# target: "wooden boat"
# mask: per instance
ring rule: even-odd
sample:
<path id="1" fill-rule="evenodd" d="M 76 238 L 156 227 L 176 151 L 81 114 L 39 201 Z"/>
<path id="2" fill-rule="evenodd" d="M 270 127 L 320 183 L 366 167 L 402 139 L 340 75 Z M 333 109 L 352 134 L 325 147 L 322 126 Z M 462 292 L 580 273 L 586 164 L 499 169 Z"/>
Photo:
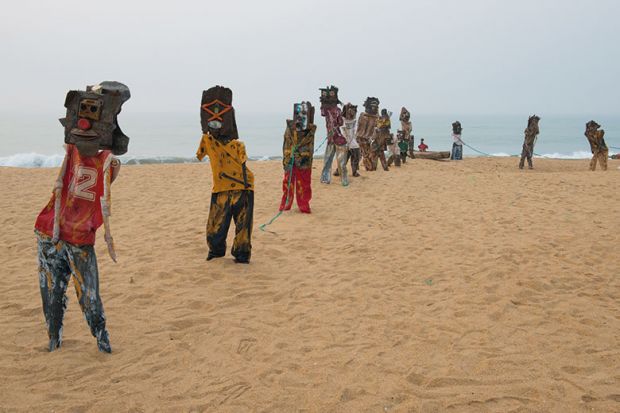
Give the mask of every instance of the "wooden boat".
<path id="1" fill-rule="evenodd" d="M 419 151 L 413 151 L 413 158 L 416 159 L 428 159 L 435 160 L 446 159 L 450 158 L 450 154 L 451 155 L 449 151 L 427 151 L 423 152 Z"/>

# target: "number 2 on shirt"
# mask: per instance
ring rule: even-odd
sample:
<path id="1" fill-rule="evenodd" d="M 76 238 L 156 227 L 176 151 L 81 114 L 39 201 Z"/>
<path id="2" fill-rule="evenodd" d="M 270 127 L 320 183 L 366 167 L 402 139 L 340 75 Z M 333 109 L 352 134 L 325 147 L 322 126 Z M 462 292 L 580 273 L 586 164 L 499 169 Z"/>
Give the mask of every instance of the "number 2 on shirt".
<path id="1" fill-rule="evenodd" d="M 97 183 L 97 170 L 94 168 L 86 167 L 82 165 L 78 165 L 75 169 L 74 177 L 69 190 L 75 197 L 90 201 L 95 201 L 95 192 L 91 190 Z"/>

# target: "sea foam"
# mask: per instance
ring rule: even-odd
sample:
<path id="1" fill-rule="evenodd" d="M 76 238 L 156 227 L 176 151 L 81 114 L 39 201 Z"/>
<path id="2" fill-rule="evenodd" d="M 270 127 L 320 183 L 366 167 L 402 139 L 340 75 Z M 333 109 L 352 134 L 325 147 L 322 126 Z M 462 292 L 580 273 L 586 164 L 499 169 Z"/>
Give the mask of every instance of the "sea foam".
<path id="1" fill-rule="evenodd" d="M 7 167 L 32 168 L 48 168 L 59 167 L 62 163 L 64 154 L 60 154 L 46 155 L 34 153 L 22 153 L 9 156 L 0 157 L 0 166 Z M 154 156 L 123 155 L 118 157 L 122 163 L 128 165 L 166 164 L 191 163 L 198 162 L 195 157 Z M 250 157 L 250 161 L 264 161 L 282 158 L 278 157 L 258 156 L 260 157 Z"/>
<path id="2" fill-rule="evenodd" d="M 34 153 L 21 153 L 0 158 L 0 166 L 28 168 L 35 168 L 58 167 L 62 164 L 64 154 L 45 155 Z"/>
<path id="3" fill-rule="evenodd" d="M 592 153 L 587 151 L 577 151 L 570 154 L 565 154 L 554 152 L 556 153 L 544 154 L 536 155 L 536 156 L 545 158 L 558 159 L 588 159 L 592 157 Z"/>

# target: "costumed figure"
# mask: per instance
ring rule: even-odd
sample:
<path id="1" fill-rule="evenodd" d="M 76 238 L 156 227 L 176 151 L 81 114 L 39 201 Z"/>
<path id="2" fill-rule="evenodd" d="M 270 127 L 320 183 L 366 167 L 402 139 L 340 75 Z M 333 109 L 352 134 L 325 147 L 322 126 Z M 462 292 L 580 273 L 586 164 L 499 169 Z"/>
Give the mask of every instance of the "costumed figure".
<path id="1" fill-rule="evenodd" d="M 402 139 L 399 145 L 401 149 L 401 157 L 403 162 L 405 162 L 408 153 L 411 158 L 413 153 L 413 149 L 414 137 L 412 133 L 412 129 L 411 116 L 410 112 L 404 107 L 401 108 L 401 113 L 399 118 L 401 123 L 401 133 Z"/>
<path id="2" fill-rule="evenodd" d="M 337 105 L 341 103 L 338 98 L 338 88 L 334 86 L 320 89 L 321 93 L 320 101 L 321 103 L 321 115 L 326 119 L 327 143 L 324 158 L 324 165 L 321 176 L 321 182 L 328 184 L 331 182 L 331 169 L 334 156 L 336 157 L 338 172 L 341 178 L 341 182 L 343 186 L 348 186 L 348 179 L 346 166 L 347 154 L 347 142 L 340 129 L 343 124 L 342 111 Z"/>
<path id="3" fill-rule="evenodd" d="M 405 163 L 409 151 L 409 156 L 412 156 L 413 147 L 413 143 L 412 126 L 410 119 L 410 112 L 404 107 L 402 107 L 399 119 L 401 123 L 401 129 L 397 133 L 398 140 L 398 144 L 400 151 L 400 155 L 402 163 Z"/>
<path id="4" fill-rule="evenodd" d="M 66 290 L 72 277 L 79 303 L 100 351 L 110 353 L 111 349 L 103 306 L 99 291 L 99 276 L 96 256 L 94 247 L 97 229 L 103 224 L 105 232 L 104 236 L 111 259 L 117 261 L 110 229 L 111 201 L 110 187 L 120 170 L 120 162 L 113 156 L 126 153 L 129 139 L 120 129 L 117 118 L 122 106 L 130 97 L 130 90 L 122 83 L 106 81 L 96 85 L 87 87 L 85 91 L 69 91 L 65 99 L 66 117 L 59 120 L 65 129 L 65 156 L 49 202 L 37 217 L 35 229 L 38 245 L 39 283 L 49 340 L 49 352 L 60 348 L 62 343 L 63 319 L 67 304 Z"/>
<path id="5" fill-rule="evenodd" d="M 249 263 L 251 255 L 251 237 L 253 221 L 254 193 L 254 174 L 245 166 L 248 160 L 244 143 L 239 141 L 234 109 L 232 105 L 232 90 L 221 86 L 215 86 L 203 92 L 201 103 L 201 123 L 203 135 L 196 155 L 199 161 L 208 155 L 213 177 L 213 184 L 206 236 L 209 251 L 207 260 L 224 256 L 226 252 L 226 240 L 231 221 L 234 220 L 236 228 L 234 241 L 231 252 L 237 263 Z"/>
<path id="6" fill-rule="evenodd" d="M 401 156 L 399 142 L 399 135 L 397 131 L 397 137 L 395 139 L 393 134 L 390 133 L 386 141 L 387 148 L 388 152 L 388 156 L 387 161 L 388 167 L 394 163 L 396 167 L 401 167 Z"/>
<path id="7" fill-rule="evenodd" d="M 370 143 L 373 138 L 378 118 L 379 104 L 379 100 L 375 97 L 367 97 L 367 98 L 363 105 L 365 107 L 365 111 L 361 113 L 358 120 L 356 137 L 361 150 L 361 154 L 364 166 L 367 171 L 372 171 L 372 157 Z"/>
<path id="8" fill-rule="evenodd" d="M 534 151 L 534 147 L 537 137 L 539 133 L 539 128 L 538 124 L 540 117 L 534 115 L 529 117 L 528 121 L 528 125 L 524 132 L 525 134 L 522 152 L 519 165 L 519 169 L 523 169 L 525 160 L 527 160 L 528 165 L 529 169 L 533 169 L 532 158 Z"/>
<path id="9" fill-rule="evenodd" d="M 453 143 L 451 155 L 451 160 L 462 160 L 463 146 L 463 141 L 461 140 L 462 128 L 460 121 L 455 121 L 452 125 L 452 133 Z"/>
<path id="10" fill-rule="evenodd" d="M 283 145 L 283 164 L 285 172 L 283 182 L 283 194 L 279 210 L 290 210 L 296 192 L 298 208 L 303 213 L 310 213 L 311 211 L 309 203 L 312 195 L 311 184 L 312 165 L 314 149 L 314 140 L 316 128 L 314 121 L 314 108 L 310 102 L 294 103 L 293 119 L 286 121 L 286 127 Z"/>
<path id="11" fill-rule="evenodd" d="M 589 168 L 593 171 L 596 169 L 597 161 L 600 162 L 601 168 L 603 170 L 607 170 L 608 147 L 607 146 L 604 139 L 604 129 L 599 129 L 601 125 L 592 120 L 586 124 L 586 130 L 584 134 L 587 138 L 590 145 L 593 156 L 591 160 Z"/>
<path id="12" fill-rule="evenodd" d="M 344 134 L 347 141 L 348 151 L 347 161 L 350 159 L 352 174 L 355 177 L 359 177 L 360 148 L 356 138 L 356 123 L 357 105 L 352 105 L 350 102 L 343 106 L 344 124 Z"/>
<path id="13" fill-rule="evenodd" d="M 378 160 L 380 160 L 382 166 L 385 171 L 388 171 L 389 169 L 385 156 L 385 152 L 387 149 L 388 144 L 393 144 L 393 136 L 390 132 L 391 124 L 390 118 L 391 114 L 385 109 L 381 109 L 381 115 L 377 121 L 374 135 L 370 145 L 371 145 L 371 170 L 376 170 L 378 165 Z"/>

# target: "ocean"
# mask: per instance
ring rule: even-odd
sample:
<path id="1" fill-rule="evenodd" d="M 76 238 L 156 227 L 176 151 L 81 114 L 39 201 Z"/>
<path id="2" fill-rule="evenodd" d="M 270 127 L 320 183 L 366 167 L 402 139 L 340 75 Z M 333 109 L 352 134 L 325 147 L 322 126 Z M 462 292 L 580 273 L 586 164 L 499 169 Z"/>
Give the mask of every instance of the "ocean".
<path id="1" fill-rule="evenodd" d="M 194 156 L 201 137 L 199 117 L 197 113 L 134 113 L 128 110 L 119 115 L 122 130 L 130 137 L 129 152 L 120 158 L 126 164 L 172 163 L 195 162 Z M 451 150 L 451 123 L 458 119 L 463 125 L 463 141 L 478 151 L 464 147 L 464 156 L 482 156 L 486 154 L 497 156 L 512 156 L 520 154 L 528 115 L 417 115 L 413 113 L 412 120 L 416 146 L 422 137 L 432 150 Z M 62 160 L 63 129 L 57 119 L 64 114 L 60 112 L 56 115 L 43 116 L 39 113 L 24 115 L 0 114 L 0 166 L 27 167 L 58 167 Z M 543 157 L 566 159 L 582 159 L 591 157 L 588 144 L 584 135 L 585 125 L 591 118 L 586 116 L 546 116 L 541 113 L 540 132 L 534 151 Z M 249 114 L 237 112 L 237 122 L 241 140 L 245 142 L 249 157 L 253 160 L 267 160 L 281 157 L 282 141 L 287 114 Z M 599 116 L 594 119 L 606 130 L 605 138 L 612 154 L 620 151 L 620 137 L 620 116 Z M 317 114 L 315 121 L 318 127 L 315 146 L 319 145 L 325 137 L 325 121 Z M 393 133 L 398 129 L 398 110 L 392 115 Z M 322 147 L 316 155 L 323 153 Z"/>

